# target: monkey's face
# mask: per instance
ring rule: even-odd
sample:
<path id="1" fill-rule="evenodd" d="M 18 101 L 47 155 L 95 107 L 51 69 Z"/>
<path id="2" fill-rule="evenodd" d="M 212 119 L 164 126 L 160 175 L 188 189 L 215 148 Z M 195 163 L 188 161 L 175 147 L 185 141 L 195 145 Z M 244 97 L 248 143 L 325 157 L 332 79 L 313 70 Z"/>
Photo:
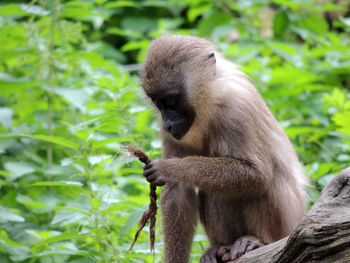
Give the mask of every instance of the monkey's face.
<path id="1" fill-rule="evenodd" d="M 160 111 L 162 117 L 164 130 L 171 134 L 176 139 L 186 141 L 192 136 L 184 136 L 192 134 L 189 129 L 196 127 L 195 118 L 200 116 L 200 111 L 198 105 L 201 101 L 200 98 L 203 97 L 203 89 L 198 87 L 205 87 L 206 83 L 215 75 L 216 65 L 216 59 L 213 51 L 214 47 L 206 40 L 194 37 L 186 36 L 163 36 L 155 40 L 151 43 L 147 53 L 144 69 L 142 73 L 141 81 L 143 89 Z"/>
<path id="2" fill-rule="evenodd" d="M 163 129 L 171 134 L 175 139 L 179 140 L 189 131 L 194 121 L 195 117 L 195 113 L 192 107 L 187 103 L 184 95 L 180 91 L 175 93 L 167 93 L 154 95 L 148 94 L 148 95 L 152 100 L 159 110 L 161 114 L 163 123 Z"/>

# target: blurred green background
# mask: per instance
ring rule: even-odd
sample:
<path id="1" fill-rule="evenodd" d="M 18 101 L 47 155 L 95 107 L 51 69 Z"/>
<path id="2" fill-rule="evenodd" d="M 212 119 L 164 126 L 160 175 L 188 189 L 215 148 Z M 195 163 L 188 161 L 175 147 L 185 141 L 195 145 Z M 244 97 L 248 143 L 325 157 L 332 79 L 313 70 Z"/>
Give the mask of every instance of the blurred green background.
<path id="1" fill-rule="evenodd" d="M 155 255 L 151 254 L 147 227 L 143 232 L 132 253 L 125 255 L 136 230 L 136 223 L 149 202 L 147 184 L 142 175 L 142 165 L 119 150 L 121 145 L 133 145 L 145 151 L 153 158 L 161 156 L 161 148 L 155 114 L 141 90 L 137 71 L 143 61 L 150 41 L 157 36 L 171 33 L 196 35 L 208 38 L 216 44 L 225 57 L 238 64 L 251 78 L 292 141 L 313 187 L 308 190 L 311 204 L 316 201 L 322 188 L 336 174 L 350 164 L 350 22 L 349 1 L 305 0 L 220 0 L 216 1 L 202 0 L 153 1 L 149 0 L 128 1 L 90 0 L 47 0 L 21 1 L 0 1 L 0 262 L 69 262 L 73 263 L 106 262 L 162 262 L 162 239 L 159 213 L 158 218 Z M 193 245 L 190 262 L 196 262 L 209 243 L 199 227 Z"/>

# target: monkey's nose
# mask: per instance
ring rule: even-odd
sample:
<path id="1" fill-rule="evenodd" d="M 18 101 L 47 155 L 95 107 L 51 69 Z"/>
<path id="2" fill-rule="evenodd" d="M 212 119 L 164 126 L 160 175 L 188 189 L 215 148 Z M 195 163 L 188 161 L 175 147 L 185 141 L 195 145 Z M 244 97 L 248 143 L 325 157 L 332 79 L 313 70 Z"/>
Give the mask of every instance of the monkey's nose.
<path id="1" fill-rule="evenodd" d="M 171 132 L 172 126 L 170 122 L 166 122 L 163 124 L 163 128 L 168 132 Z"/>

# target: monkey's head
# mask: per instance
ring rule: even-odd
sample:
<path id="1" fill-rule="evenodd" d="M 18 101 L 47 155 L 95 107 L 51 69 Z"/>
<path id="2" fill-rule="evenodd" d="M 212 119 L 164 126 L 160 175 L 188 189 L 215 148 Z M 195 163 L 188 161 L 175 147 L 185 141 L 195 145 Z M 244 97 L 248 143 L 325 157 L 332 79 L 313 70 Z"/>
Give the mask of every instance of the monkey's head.
<path id="1" fill-rule="evenodd" d="M 163 129 L 172 135 L 175 139 L 180 140 L 186 135 L 191 128 L 198 117 L 199 108 L 203 107 L 201 98 L 205 96 L 205 85 L 215 77 L 215 65 L 216 59 L 214 53 L 215 47 L 207 40 L 191 36 L 186 36 L 176 35 L 174 36 L 165 36 L 158 38 L 151 43 L 146 57 L 144 69 L 141 80 L 142 86 L 148 96 L 160 111 L 163 123 Z"/>

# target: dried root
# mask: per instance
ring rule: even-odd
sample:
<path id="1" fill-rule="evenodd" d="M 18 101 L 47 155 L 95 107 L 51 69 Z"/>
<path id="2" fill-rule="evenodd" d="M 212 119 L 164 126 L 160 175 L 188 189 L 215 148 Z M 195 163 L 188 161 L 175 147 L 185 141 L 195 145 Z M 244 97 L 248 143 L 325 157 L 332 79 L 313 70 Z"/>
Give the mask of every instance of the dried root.
<path id="1" fill-rule="evenodd" d="M 151 251 L 154 251 L 155 237 L 155 227 L 156 221 L 157 205 L 156 200 L 157 202 L 156 186 L 150 184 L 150 203 L 148 208 L 143 214 L 141 218 L 138 223 L 138 228 L 133 241 L 130 247 L 126 253 L 129 253 L 133 248 L 133 247 L 137 240 L 143 228 L 144 228 L 148 221 L 150 221 L 150 233 Z M 133 156 L 137 157 L 142 163 L 147 164 L 151 162 L 147 155 L 140 150 L 130 146 L 125 147 L 121 148 L 126 151 Z"/>

